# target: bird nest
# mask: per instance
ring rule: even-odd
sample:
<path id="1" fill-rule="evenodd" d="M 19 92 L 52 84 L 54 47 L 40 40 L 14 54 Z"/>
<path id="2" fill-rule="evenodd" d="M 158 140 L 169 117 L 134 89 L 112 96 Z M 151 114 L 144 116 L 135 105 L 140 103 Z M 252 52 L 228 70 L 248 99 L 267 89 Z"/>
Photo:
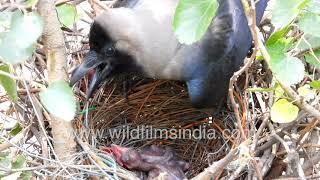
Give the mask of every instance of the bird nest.
<path id="1" fill-rule="evenodd" d="M 233 119 L 232 115 L 228 116 L 229 112 L 224 112 L 224 115 L 212 116 L 214 109 L 203 110 L 195 109 L 191 105 L 185 85 L 181 82 L 160 80 L 149 80 L 145 79 L 136 81 L 126 97 L 123 92 L 120 81 L 112 84 L 105 86 L 98 91 L 91 101 L 87 102 L 83 97 L 79 102 L 85 102 L 79 106 L 88 110 L 79 115 L 76 125 L 78 129 L 85 128 L 87 132 L 90 128 L 90 140 L 94 139 L 92 143 L 101 146 L 108 146 L 115 144 L 139 149 L 149 145 L 171 146 L 179 156 L 191 165 L 186 176 L 193 177 L 199 173 L 212 162 L 220 159 L 229 151 L 232 146 L 232 138 L 225 135 L 225 129 L 229 130 L 234 128 Z M 224 119 L 218 118 L 223 116 Z"/>

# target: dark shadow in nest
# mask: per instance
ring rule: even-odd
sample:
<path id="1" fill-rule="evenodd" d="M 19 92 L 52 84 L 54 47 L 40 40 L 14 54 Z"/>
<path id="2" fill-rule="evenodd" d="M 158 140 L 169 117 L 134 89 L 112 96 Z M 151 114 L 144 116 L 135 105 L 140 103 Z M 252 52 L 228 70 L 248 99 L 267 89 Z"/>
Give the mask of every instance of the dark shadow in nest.
<path id="1" fill-rule="evenodd" d="M 90 121 L 88 125 L 93 132 L 99 132 L 95 136 L 97 146 L 109 146 L 112 144 L 116 144 L 127 147 L 140 148 L 153 144 L 164 146 L 169 146 L 174 149 L 179 156 L 191 165 L 186 175 L 191 178 L 199 173 L 212 162 L 221 159 L 230 149 L 232 144 L 226 134 L 230 135 L 234 125 L 234 118 L 231 112 L 225 111 L 217 117 L 211 117 L 212 109 L 206 110 L 201 110 L 192 108 L 188 95 L 186 86 L 183 82 L 172 81 L 143 79 L 139 79 L 132 82 L 127 98 L 123 95 L 123 90 L 122 83 L 118 82 L 111 83 L 98 91 L 93 99 L 90 103 L 89 107 L 96 107 L 96 110 L 90 112 L 88 118 Z M 79 118 L 79 124 L 83 123 L 84 116 Z"/>

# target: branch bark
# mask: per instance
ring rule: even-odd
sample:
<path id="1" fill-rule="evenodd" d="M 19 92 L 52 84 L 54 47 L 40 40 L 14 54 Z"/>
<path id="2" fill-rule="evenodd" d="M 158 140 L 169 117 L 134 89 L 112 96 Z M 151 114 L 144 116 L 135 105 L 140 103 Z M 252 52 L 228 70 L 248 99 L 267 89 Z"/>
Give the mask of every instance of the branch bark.
<path id="1" fill-rule="evenodd" d="M 195 177 L 191 179 L 193 180 L 209 180 L 217 178 L 220 174 L 226 167 L 236 156 L 238 149 L 236 148 L 237 149 L 232 149 L 224 158 L 218 161 L 211 165 L 202 172 Z"/>
<path id="2" fill-rule="evenodd" d="M 38 3 L 38 10 L 44 21 L 44 25 L 43 40 L 46 52 L 47 61 L 47 65 L 49 80 L 49 84 L 55 81 L 67 80 L 67 74 L 66 67 L 67 63 L 66 52 L 66 47 L 64 39 L 62 30 L 60 28 L 60 23 L 58 19 L 55 7 L 55 4 L 53 0 L 40 0 Z M 74 136 L 72 132 L 73 127 L 71 122 L 68 122 L 58 118 L 51 115 L 51 119 L 50 124 L 52 128 L 52 132 L 55 151 L 58 157 L 55 157 L 63 161 L 67 161 L 71 159 L 73 154 L 77 151 L 75 150 L 76 144 Z"/>

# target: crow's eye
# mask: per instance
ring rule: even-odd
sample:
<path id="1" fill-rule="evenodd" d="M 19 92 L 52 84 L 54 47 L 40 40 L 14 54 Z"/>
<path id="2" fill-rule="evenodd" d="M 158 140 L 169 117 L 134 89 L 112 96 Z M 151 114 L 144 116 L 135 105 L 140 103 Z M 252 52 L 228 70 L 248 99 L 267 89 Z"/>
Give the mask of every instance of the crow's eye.
<path id="1" fill-rule="evenodd" d="M 113 56 L 115 53 L 115 48 L 113 47 L 107 47 L 104 51 L 105 55 L 108 56 Z"/>

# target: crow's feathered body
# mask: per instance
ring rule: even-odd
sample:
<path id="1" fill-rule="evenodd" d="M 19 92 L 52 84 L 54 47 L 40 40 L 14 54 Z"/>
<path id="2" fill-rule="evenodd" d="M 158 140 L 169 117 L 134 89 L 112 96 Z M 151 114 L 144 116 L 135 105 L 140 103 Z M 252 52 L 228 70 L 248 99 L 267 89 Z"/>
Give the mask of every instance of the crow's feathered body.
<path id="1" fill-rule="evenodd" d="M 138 1 L 139 3 L 139 0 L 116 0 L 115 2 L 114 0 L 112 7 L 115 8 L 123 7 L 127 8 L 131 8 L 135 6 Z"/>
<path id="2" fill-rule="evenodd" d="M 147 77 L 159 79 L 181 80 L 187 83 L 189 94 L 193 105 L 200 108 L 217 106 L 226 98 L 228 82 L 233 73 L 241 66 L 252 44 L 252 38 L 244 12 L 240 0 L 220 0 L 218 9 L 216 15 L 203 38 L 199 41 L 190 45 L 180 44 L 177 39 L 173 31 L 172 23 L 175 10 L 178 0 L 132 0 L 130 1 L 122 1 L 115 6 L 119 8 L 110 9 L 95 19 L 90 31 L 89 42 L 90 40 L 90 51 L 92 55 L 88 56 L 86 61 L 76 70 L 71 79 L 71 84 L 73 84 L 81 78 L 88 69 L 95 68 L 97 70 L 89 89 L 89 97 L 92 93 L 102 81 L 114 76 L 127 73 L 134 73 L 141 74 Z M 264 11 L 267 5 L 268 0 L 261 0 L 256 4 L 257 18 L 257 22 L 260 22 Z M 111 49 L 114 49 L 114 54 L 110 55 Z"/>

